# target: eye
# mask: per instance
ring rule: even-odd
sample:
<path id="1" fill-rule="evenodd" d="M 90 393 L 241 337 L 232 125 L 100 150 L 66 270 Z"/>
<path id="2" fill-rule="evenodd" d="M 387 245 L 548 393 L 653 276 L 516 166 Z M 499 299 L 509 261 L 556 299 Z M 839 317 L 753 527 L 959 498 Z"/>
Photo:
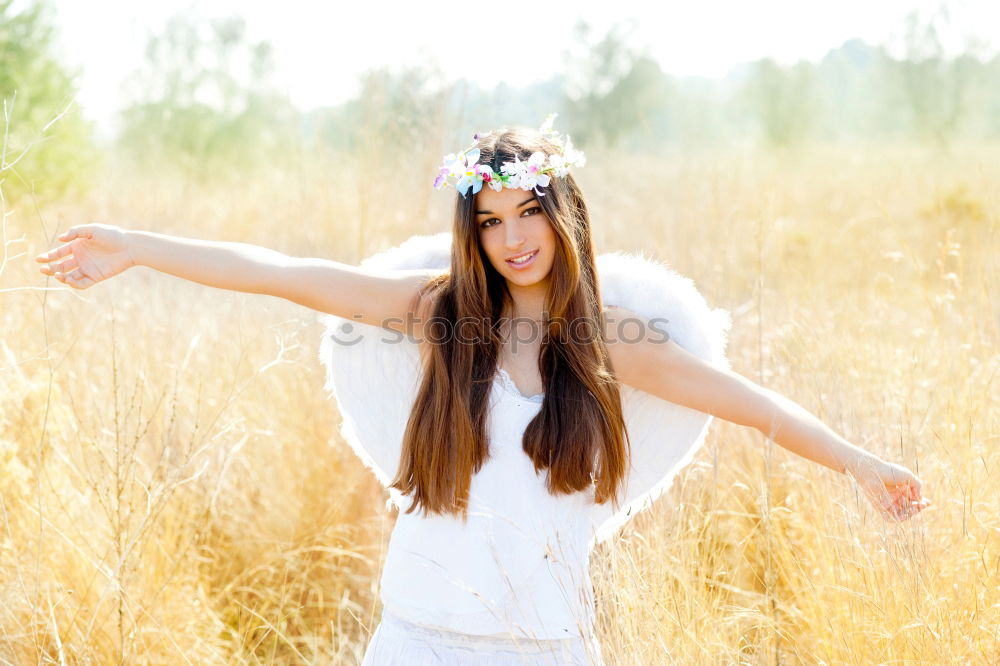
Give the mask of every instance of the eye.
<path id="1" fill-rule="evenodd" d="M 541 211 L 541 207 L 536 206 L 525 209 L 522 213 L 522 217 L 524 216 L 533 215 Z M 486 228 L 491 227 L 496 225 L 489 223 L 493 222 L 500 222 L 499 218 L 490 218 L 490 219 L 483 221 L 480 225 L 481 228 Z"/>

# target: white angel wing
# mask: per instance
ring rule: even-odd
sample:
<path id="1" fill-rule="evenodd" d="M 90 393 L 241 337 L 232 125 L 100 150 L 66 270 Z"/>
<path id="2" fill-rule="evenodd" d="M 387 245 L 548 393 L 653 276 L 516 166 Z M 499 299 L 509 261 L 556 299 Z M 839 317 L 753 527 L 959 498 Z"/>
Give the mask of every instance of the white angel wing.
<path id="1" fill-rule="evenodd" d="M 635 514 L 648 506 L 670 487 L 677 472 L 689 463 L 703 443 L 712 417 L 705 413 L 668 402 L 650 394 L 623 384 L 621 388 L 623 414 L 631 446 L 630 470 L 627 474 L 624 499 L 618 511 L 614 511 L 610 502 L 596 506 L 592 516 L 596 543 L 608 539 Z M 730 313 L 723 309 L 711 309 L 692 281 L 659 263 L 638 255 L 623 253 L 609 253 L 596 257 L 602 299 L 606 305 L 617 305 L 638 313 L 651 320 L 651 324 L 667 332 L 672 340 L 689 352 L 718 367 L 730 368 L 725 352 L 731 321 Z M 629 329 L 624 328 L 621 335 L 627 336 Z"/>
<path id="2" fill-rule="evenodd" d="M 390 495 L 388 503 L 404 508 L 408 505 L 400 491 L 388 487 L 398 471 L 404 431 L 419 387 L 420 368 L 418 344 L 401 333 L 332 315 L 322 315 L 326 330 L 320 346 L 320 359 L 326 367 L 326 389 L 335 399 L 342 417 L 341 434 L 364 464 L 371 469 Z M 441 268 L 444 272 L 450 265 L 451 233 L 443 233 L 430 236 L 413 236 L 401 245 L 362 261 L 361 267 L 387 270 Z"/>
<path id="3" fill-rule="evenodd" d="M 386 487 L 398 471 L 403 435 L 416 394 L 420 372 L 417 344 L 400 333 L 324 314 L 326 329 L 319 355 L 327 370 L 326 388 L 336 400 L 342 416 L 341 433 L 352 449 Z M 703 442 L 711 417 L 701 412 L 670 403 L 623 384 L 621 388 L 624 417 L 633 449 L 624 500 L 617 512 L 609 504 L 597 505 L 592 515 L 595 540 L 602 541 L 613 535 L 623 524 L 667 490 L 677 472 L 689 462 Z M 659 263 L 637 255 L 612 253 L 597 256 L 597 267 L 604 303 L 629 309 L 653 320 L 686 350 L 714 364 L 729 368 L 724 352 L 731 320 L 726 310 L 710 309 L 691 281 Z M 451 234 L 446 232 L 430 236 L 413 236 L 401 245 L 362 261 L 362 267 L 385 269 L 448 268 L 450 264 Z M 389 502 L 405 508 L 403 495 L 391 487 Z"/>

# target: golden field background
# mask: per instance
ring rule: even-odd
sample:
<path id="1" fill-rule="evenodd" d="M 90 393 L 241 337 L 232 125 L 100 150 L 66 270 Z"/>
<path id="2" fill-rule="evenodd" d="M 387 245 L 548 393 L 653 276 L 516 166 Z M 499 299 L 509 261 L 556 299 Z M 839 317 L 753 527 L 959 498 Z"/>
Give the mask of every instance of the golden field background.
<path id="1" fill-rule="evenodd" d="M 765 664 L 1000 663 L 1000 468 L 998 260 L 1000 145 L 965 144 L 944 155 L 907 144 L 853 147 L 812 144 L 795 151 L 670 153 L 657 159 L 588 151 L 588 165 L 577 174 L 589 201 L 598 251 L 640 250 L 692 278 L 711 305 L 734 313 L 729 355 L 736 371 L 797 401 L 850 440 L 918 473 L 933 504 L 907 523 L 884 523 L 846 477 L 796 457 L 751 430 L 715 421 L 705 447 L 660 501 L 592 555 L 600 634 L 608 664 Z M 215 290 L 141 268 L 80 292 L 39 274 L 32 258 L 68 227 L 91 220 L 185 236 L 261 244 L 292 254 L 354 262 L 416 234 L 449 229 L 453 192 L 433 192 L 429 177 L 341 161 L 314 161 L 208 185 L 177 177 L 142 179 L 112 162 L 84 196 L 35 208 L 29 198 L 6 206 L 0 310 L 0 662 L 16 664 L 357 664 L 379 617 L 377 578 L 394 517 L 384 510 L 384 492 L 339 436 L 337 411 L 324 392 L 317 352 L 322 330 L 315 313 L 274 298 Z"/>

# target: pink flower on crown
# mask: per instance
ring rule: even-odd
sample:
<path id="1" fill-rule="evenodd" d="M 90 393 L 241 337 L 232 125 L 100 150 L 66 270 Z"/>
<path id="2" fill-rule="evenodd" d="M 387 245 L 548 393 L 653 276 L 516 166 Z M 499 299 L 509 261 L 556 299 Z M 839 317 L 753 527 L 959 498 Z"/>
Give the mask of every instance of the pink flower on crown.
<path id="1" fill-rule="evenodd" d="M 544 153 L 537 151 L 531 155 L 528 161 L 524 166 L 524 170 L 520 177 L 518 186 L 522 189 L 527 190 L 533 189 L 539 186 L 543 187 L 548 185 L 550 181 L 550 175 L 541 172 L 546 158 Z"/>
<path id="2" fill-rule="evenodd" d="M 482 183 L 485 184 L 495 191 L 501 191 L 503 188 L 503 183 L 488 164 L 483 164 L 481 165 L 477 165 L 477 171 L 482 179 Z"/>

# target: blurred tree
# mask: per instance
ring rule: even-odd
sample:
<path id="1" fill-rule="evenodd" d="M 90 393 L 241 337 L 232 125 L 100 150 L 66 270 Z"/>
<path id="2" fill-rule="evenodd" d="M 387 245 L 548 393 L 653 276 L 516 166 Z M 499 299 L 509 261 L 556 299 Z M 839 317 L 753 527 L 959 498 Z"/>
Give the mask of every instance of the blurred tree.
<path id="1" fill-rule="evenodd" d="M 449 123 L 445 112 L 449 87 L 443 83 L 443 75 L 439 70 L 417 64 L 394 71 L 386 68 L 367 71 L 362 75 L 360 95 L 348 104 L 346 110 L 350 131 L 348 135 L 351 149 L 358 161 L 358 173 L 371 176 L 363 179 L 359 188 L 360 206 L 359 228 L 364 232 L 379 216 L 375 201 L 391 193 L 378 189 L 383 186 L 396 187 L 392 178 L 378 178 L 375 174 L 401 173 L 418 175 L 425 174 L 425 181 L 417 178 L 401 187 L 409 202 L 408 208 L 424 219 L 429 217 L 431 186 L 440 158 L 437 149 Z M 359 241 L 360 252 L 365 252 L 367 238 L 363 233 Z"/>
<path id="2" fill-rule="evenodd" d="M 593 145 L 601 141 L 606 147 L 613 147 L 634 128 L 641 118 L 647 118 L 652 111 L 648 106 L 651 101 L 659 98 L 661 94 L 657 89 L 663 82 L 663 76 L 654 62 L 630 44 L 630 34 L 636 27 L 634 21 L 614 24 L 603 37 L 594 41 L 592 26 L 579 19 L 573 29 L 573 48 L 564 53 L 566 73 L 565 77 L 566 115 L 573 125 L 573 137 L 582 143 Z"/>
<path id="3" fill-rule="evenodd" d="M 653 138 L 663 137 L 663 143 L 652 142 L 658 151 L 670 146 L 686 151 L 725 146 L 731 147 L 742 142 L 747 142 L 756 126 L 756 119 L 748 116 L 745 108 L 740 106 L 734 101 L 735 93 L 744 82 L 748 66 L 743 65 L 732 68 L 724 78 L 712 78 L 701 76 L 672 77 L 664 74 L 663 94 L 657 107 L 664 110 L 650 115 L 654 119 Z"/>
<path id="4" fill-rule="evenodd" d="M 251 43 L 247 38 L 245 20 L 238 16 L 209 20 L 178 14 L 170 18 L 161 34 L 151 36 L 147 44 L 145 65 L 134 74 L 128 86 L 131 102 L 122 113 L 122 129 L 119 139 L 120 146 L 143 164 L 158 167 L 166 160 L 202 177 L 218 172 L 257 167 L 280 160 L 283 156 L 297 153 L 300 143 L 298 114 L 285 94 L 279 92 L 273 81 L 274 66 L 271 46 L 266 42 Z"/>
<path id="5" fill-rule="evenodd" d="M 873 139 L 879 137 L 891 137 L 898 132 L 901 110 L 887 101 L 884 90 L 883 70 L 888 57 L 883 48 L 870 45 L 861 39 L 853 38 L 826 53 L 817 64 L 815 73 L 817 93 L 817 113 L 811 132 L 816 138 L 839 140 L 854 138 Z"/>
<path id="6" fill-rule="evenodd" d="M 408 159 L 399 147 L 427 140 L 427 131 L 439 128 L 451 88 L 444 81 L 443 74 L 437 69 L 421 64 L 396 68 L 383 67 L 366 71 L 359 76 L 359 91 L 357 96 L 338 106 L 313 114 L 314 140 L 327 148 L 348 153 L 377 152 L 387 148 L 400 159 Z"/>
<path id="7" fill-rule="evenodd" d="M 349 164 L 351 177 L 357 181 L 344 183 L 359 198 L 357 257 L 366 256 L 372 249 L 367 245 L 375 230 L 389 218 L 409 224 L 430 219 L 431 198 L 434 192 L 431 186 L 441 158 L 444 138 L 456 124 L 462 108 L 461 102 L 451 104 L 457 90 L 455 85 L 446 83 L 440 68 L 424 63 L 398 67 L 384 67 L 369 70 L 360 75 L 358 96 L 334 107 L 313 111 L 306 116 L 311 148 L 330 154 L 340 165 Z M 470 132 L 461 148 L 469 144 Z M 450 144 L 447 151 L 459 150 Z M 391 174 L 405 174 L 398 179 Z"/>
<path id="8" fill-rule="evenodd" d="M 0 98 L 3 102 L 4 137 L 0 170 L 3 193 L 7 198 L 16 198 L 30 192 L 44 200 L 56 197 L 73 188 L 83 186 L 97 157 L 90 138 L 91 129 L 72 103 L 75 92 L 75 74 L 58 62 L 51 53 L 53 45 L 53 22 L 49 6 L 42 2 L 18 3 L 23 9 L 16 11 L 12 0 L 0 0 Z"/>
<path id="9" fill-rule="evenodd" d="M 993 139 L 1000 139 L 1000 54 L 983 64 L 982 70 L 983 74 L 982 80 L 986 83 L 978 88 L 979 104 L 972 107 L 981 109 L 979 135 Z"/>
<path id="10" fill-rule="evenodd" d="M 603 106 L 612 112 L 604 129 L 604 134 L 609 144 L 613 146 L 630 137 L 640 140 L 642 146 L 649 147 L 658 145 L 675 133 L 673 116 L 676 103 L 676 94 L 669 79 L 663 72 L 658 63 L 646 55 L 640 55 L 632 62 L 628 71 L 618 79 L 605 97 Z"/>
<path id="11" fill-rule="evenodd" d="M 902 39 L 902 58 L 890 59 L 887 64 L 889 76 L 903 102 L 910 111 L 913 131 L 917 138 L 932 141 L 939 149 L 947 150 L 968 113 L 968 96 L 980 74 L 981 64 L 968 52 L 949 59 L 945 52 L 943 36 L 950 30 L 950 17 L 947 3 L 942 3 L 931 13 L 924 15 L 918 10 L 911 11 L 906 18 Z M 972 42 L 962 46 L 972 47 Z"/>
<path id="12" fill-rule="evenodd" d="M 739 96 L 743 99 L 757 119 L 765 141 L 772 146 L 792 146 L 800 142 L 808 133 L 817 111 L 816 87 L 814 66 L 807 62 L 799 62 L 789 68 L 784 68 L 768 57 L 757 61 L 752 64 L 749 76 Z"/>

